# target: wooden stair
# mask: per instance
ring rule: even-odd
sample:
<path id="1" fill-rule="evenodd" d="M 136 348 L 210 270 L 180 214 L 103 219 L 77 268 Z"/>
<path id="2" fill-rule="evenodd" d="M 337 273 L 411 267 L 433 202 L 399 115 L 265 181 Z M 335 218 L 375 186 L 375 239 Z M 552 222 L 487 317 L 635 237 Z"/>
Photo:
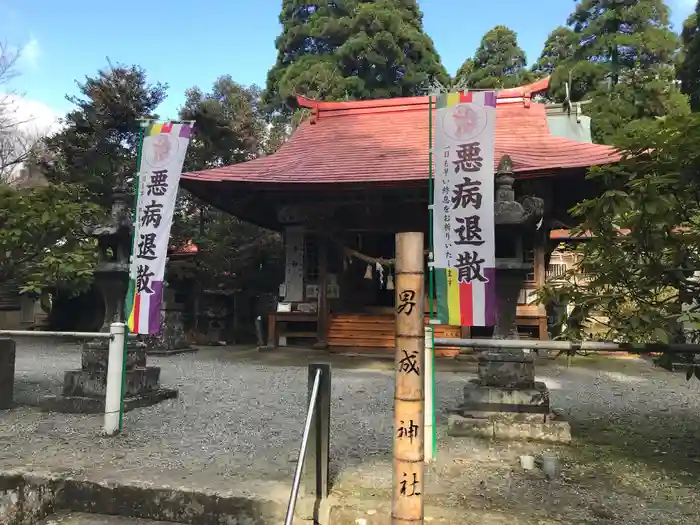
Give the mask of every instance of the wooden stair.
<path id="1" fill-rule="evenodd" d="M 393 353 L 395 346 L 394 314 L 332 314 L 330 320 L 328 334 L 328 343 L 332 350 L 346 352 L 348 348 L 355 348 L 361 353 Z M 460 328 L 446 325 L 434 325 L 435 337 L 446 338 L 460 338 Z M 441 348 L 436 349 L 436 357 L 455 357 L 459 352 L 459 348 Z M 430 320 L 426 316 L 426 324 Z"/>

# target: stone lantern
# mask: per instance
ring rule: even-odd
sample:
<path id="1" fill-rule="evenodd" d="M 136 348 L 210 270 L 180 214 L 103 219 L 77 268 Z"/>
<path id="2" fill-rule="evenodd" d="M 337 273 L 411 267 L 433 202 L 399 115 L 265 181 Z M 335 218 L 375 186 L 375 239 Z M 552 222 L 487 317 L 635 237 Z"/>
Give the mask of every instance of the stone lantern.
<path id="1" fill-rule="evenodd" d="M 98 262 L 94 272 L 95 285 L 103 297 L 105 308 L 104 320 L 100 331 L 109 332 L 111 322 L 124 320 L 124 303 L 128 289 L 129 277 L 129 264 L 133 227 L 126 201 L 127 195 L 121 183 L 113 190 L 111 212 L 106 222 L 89 232 L 98 242 Z M 108 338 L 85 342 L 82 349 L 81 369 L 66 371 L 61 395 L 45 397 L 42 401 L 45 408 L 53 411 L 73 413 L 99 413 L 104 411 L 108 357 Z M 160 368 L 146 366 L 146 345 L 131 338 L 127 345 L 124 402 L 124 410 L 157 403 L 165 399 L 177 397 L 177 391 L 159 387 Z"/>
<path id="2" fill-rule="evenodd" d="M 478 378 L 471 381 L 464 387 L 464 400 L 449 420 L 449 434 L 459 436 L 463 435 L 510 439 L 519 438 L 566 442 L 571 441 L 569 424 L 560 420 L 550 412 L 549 393 L 545 383 L 535 381 L 534 356 L 526 349 L 478 349 Z M 494 208 L 496 231 L 496 276 L 497 318 L 493 339 L 518 339 L 516 319 L 518 297 L 528 274 L 533 270 L 533 264 L 523 261 L 523 236 L 535 231 L 544 214 L 544 201 L 537 197 L 527 195 L 516 201 L 511 157 L 505 156 L 500 161 L 495 178 L 496 190 Z"/>

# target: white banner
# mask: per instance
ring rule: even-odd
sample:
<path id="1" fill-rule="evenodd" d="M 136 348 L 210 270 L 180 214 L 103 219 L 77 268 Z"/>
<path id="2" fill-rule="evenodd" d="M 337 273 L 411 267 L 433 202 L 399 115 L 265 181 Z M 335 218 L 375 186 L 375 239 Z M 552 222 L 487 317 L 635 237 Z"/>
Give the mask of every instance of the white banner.
<path id="1" fill-rule="evenodd" d="M 496 103 L 495 91 L 454 93 L 438 96 L 435 115 L 434 154 L 433 246 L 438 305 L 438 319 L 451 325 L 468 326 L 492 326 L 495 322 L 495 267 L 494 174 Z"/>
<path id="2" fill-rule="evenodd" d="M 160 332 L 163 286 L 170 234 L 180 177 L 192 130 L 191 123 L 153 123 L 145 130 L 141 151 L 137 208 L 133 250 L 130 270 L 131 286 L 129 299 L 131 308 L 128 317 L 128 326 L 132 333 L 155 334 Z"/>

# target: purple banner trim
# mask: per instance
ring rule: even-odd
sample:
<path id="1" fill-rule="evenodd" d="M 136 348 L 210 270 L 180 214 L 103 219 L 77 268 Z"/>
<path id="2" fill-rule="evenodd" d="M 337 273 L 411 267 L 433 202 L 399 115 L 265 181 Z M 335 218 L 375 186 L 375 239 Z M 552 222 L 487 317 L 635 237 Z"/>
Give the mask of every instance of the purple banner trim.
<path id="1" fill-rule="evenodd" d="M 179 136 L 181 138 L 187 138 L 189 139 L 191 137 L 192 127 L 190 124 L 183 124 L 180 129 Z"/>
<path id="2" fill-rule="evenodd" d="M 496 268 L 486 268 L 484 271 L 485 276 L 488 280 L 485 286 L 485 303 L 484 324 L 487 326 L 495 326 L 496 322 L 497 305 L 496 298 Z"/>
<path id="3" fill-rule="evenodd" d="M 486 92 L 485 94 L 484 101 L 484 105 L 487 106 L 494 107 L 495 109 L 497 102 L 497 97 L 495 92 Z"/>
<path id="4" fill-rule="evenodd" d="M 152 281 L 151 284 L 154 293 L 150 295 L 149 300 L 148 325 L 148 334 L 151 335 L 161 333 L 161 315 L 163 292 L 163 281 Z"/>

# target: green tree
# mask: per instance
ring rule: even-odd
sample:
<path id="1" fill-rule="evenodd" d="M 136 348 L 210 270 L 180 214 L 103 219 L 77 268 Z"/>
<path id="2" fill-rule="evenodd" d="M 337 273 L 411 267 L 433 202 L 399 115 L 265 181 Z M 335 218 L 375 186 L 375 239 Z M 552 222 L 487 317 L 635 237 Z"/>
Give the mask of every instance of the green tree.
<path id="1" fill-rule="evenodd" d="M 578 38 L 577 59 L 596 63 L 604 70 L 613 85 L 617 84 L 625 72 L 636 69 L 649 69 L 655 67 L 664 67 L 673 62 L 673 58 L 678 49 L 678 39 L 670 27 L 670 11 L 664 0 L 611 1 L 607 0 L 582 0 L 568 20 L 568 24 L 572 27 Z"/>
<path id="2" fill-rule="evenodd" d="M 525 54 L 518 44 L 516 32 L 504 26 L 496 26 L 484 35 L 474 57 L 474 63 L 471 73 L 466 77 L 466 82 L 469 87 L 481 89 L 516 87 L 527 83 L 533 78 L 525 68 L 526 62 Z"/>
<path id="3" fill-rule="evenodd" d="M 562 85 L 567 77 L 572 77 L 572 99 L 593 98 L 595 102 L 585 109 L 592 118 L 594 141 L 614 143 L 618 130 L 624 132 L 624 127 L 634 120 L 688 113 L 687 99 L 680 94 L 675 85 L 675 60 L 679 45 L 678 39 L 670 27 L 668 6 L 661 0 L 640 0 L 633 2 L 610 2 L 606 0 L 582 0 L 567 21 L 576 34 L 577 44 L 574 59 L 561 64 L 555 71 L 555 84 Z"/>
<path id="4" fill-rule="evenodd" d="M 593 236 L 581 244 L 578 250 L 580 263 L 569 274 L 564 285 L 547 285 L 541 292 L 545 300 L 561 304 L 568 302 L 577 306 L 580 325 L 572 324 L 567 338 L 585 338 L 584 330 L 602 329 L 602 338 L 636 342 L 666 342 L 680 339 L 684 323 L 700 323 L 699 307 L 684 311 L 681 305 L 700 295 L 700 281 L 692 276 L 700 267 L 700 152 L 695 146 L 700 138 L 700 115 L 654 120 L 638 121 L 620 141 L 623 158 L 620 164 L 592 169 L 589 176 L 593 183 L 598 182 L 606 189 L 598 198 L 583 201 L 571 211 L 580 222 L 577 233 L 589 232 Z"/>
<path id="5" fill-rule="evenodd" d="M 299 0 L 284 0 L 280 19 L 283 29 L 276 42 L 278 53 L 277 62 L 268 75 L 265 101 L 268 108 L 288 117 L 297 94 L 330 100 L 357 100 L 422 94 L 433 79 L 447 85 L 449 78 L 430 39 L 423 31 L 422 14 L 415 0 L 350 0 L 332 3 L 311 3 Z"/>
<path id="6" fill-rule="evenodd" d="M 281 240 L 278 234 L 244 222 L 207 204 L 185 191 L 181 191 L 172 232 L 173 241 L 179 245 L 193 240 L 199 249 L 194 277 L 204 286 L 212 288 L 222 287 L 233 290 L 244 289 L 253 294 L 275 290 L 280 281 L 281 255 Z M 186 160 L 186 170 L 199 170 L 234 164 L 254 159 L 277 148 L 284 138 L 284 127 L 267 125 L 261 110 L 260 90 L 255 86 L 246 87 L 234 82 L 228 75 L 215 80 L 210 92 L 206 93 L 195 87 L 186 91 L 186 102 L 179 112 L 182 119 L 196 121 Z"/>
<path id="7" fill-rule="evenodd" d="M 233 164 L 255 158 L 263 150 L 266 137 L 266 125 L 260 110 L 260 89 L 256 86 L 245 87 L 237 83 L 229 76 L 222 76 L 215 81 L 209 93 L 203 93 L 197 86 L 186 91 L 186 101 L 180 112 L 180 118 L 184 120 L 194 120 L 196 125 L 188 150 L 186 169 L 192 171 Z"/>
<path id="8" fill-rule="evenodd" d="M 85 82 L 78 84 L 80 95 L 66 98 L 76 107 L 63 118 L 64 127 L 61 131 L 45 139 L 36 163 L 51 183 L 77 183 L 83 185 L 88 191 L 92 200 L 104 206 L 109 205 L 112 189 L 121 181 L 126 182 L 126 189 L 133 188 L 133 179 L 137 170 L 136 161 L 140 135 L 140 118 L 156 118 L 155 109 L 165 99 L 167 86 L 159 83 L 152 85 L 147 82 L 145 70 L 137 66 L 111 65 L 107 68 L 99 71 L 96 77 L 87 77 Z"/>
<path id="9" fill-rule="evenodd" d="M 566 27 L 558 27 L 549 34 L 544 46 L 543 50 L 539 58 L 532 67 L 532 72 L 539 76 L 544 77 L 553 74 L 555 69 L 564 62 L 573 58 L 577 47 L 577 41 L 575 33 L 570 29 Z"/>
<path id="10" fill-rule="evenodd" d="M 700 32 L 698 22 L 700 19 L 700 1 L 696 8 L 696 12 L 692 14 L 685 20 L 681 34 L 682 44 L 682 52 L 679 57 L 678 77 L 681 82 L 683 92 L 689 96 L 691 109 L 694 111 L 700 111 L 700 38 L 697 37 Z"/>
<path id="11" fill-rule="evenodd" d="M 59 184 L 17 189 L 0 183 L 0 254 L 0 283 L 9 280 L 15 282 L 23 292 L 40 292 L 44 289 L 49 288 L 72 295 L 82 292 L 90 286 L 97 255 L 96 243 L 87 233 L 87 229 L 101 218 L 101 211 L 99 207 L 86 201 L 85 191 L 74 185 Z"/>
<path id="12" fill-rule="evenodd" d="M 455 88 L 464 89 L 469 89 L 469 79 L 473 71 L 475 66 L 475 61 L 471 58 L 467 58 L 457 71 L 452 83 Z"/>

